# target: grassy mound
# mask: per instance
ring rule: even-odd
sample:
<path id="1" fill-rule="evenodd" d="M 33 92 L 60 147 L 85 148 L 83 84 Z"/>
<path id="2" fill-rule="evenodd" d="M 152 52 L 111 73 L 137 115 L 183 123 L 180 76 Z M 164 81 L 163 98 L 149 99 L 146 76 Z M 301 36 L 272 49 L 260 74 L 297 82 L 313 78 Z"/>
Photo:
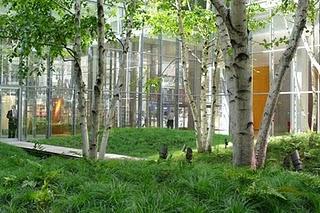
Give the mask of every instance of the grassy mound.
<path id="1" fill-rule="evenodd" d="M 57 157 L 42 159 L 31 156 L 18 149 L 0 144 L 0 212 L 219 212 L 320 212 L 320 180 L 318 176 L 287 171 L 275 166 L 270 166 L 263 170 L 255 171 L 244 168 L 234 168 L 228 163 L 221 163 L 230 160 L 230 150 L 218 149 L 209 155 L 196 156 L 192 165 L 185 163 L 182 156 L 164 162 L 148 161 L 117 161 L 95 162 L 71 159 L 64 159 Z"/>
<path id="2" fill-rule="evenodd" d="M 189 130 L 176 130 L 161 128 L 118 128 L 116 129 L 112 129 L 110 136 L 108 148 L 109 153 L 123 154 L 132 156 L 143 157 L 149 157 L 147 156 L 157 155 L 160 145 L 164 143 L 168 145 L 170 153 L 181 149 L 184 144 L 193 148 L 196 146 L 194 132 Z M 56 145 L 75 148 L 81 148 L 81 138 L 78 134 L 78 136 L 74 136 L 54 137 L 47 139 L 36 140 L 36 142 L 43 144 L 47 144 Z M 228 138 L 228 136 L 216 134 L 213 141 L 213 145 L 223 144 L 225 138 Z"/>
<path id="3" fill-rule="evenodd" d="M 320 134 L 310 133 L 304 133 L 302 134 L 290 135 L 275 137 L 271 139 L 268 149 L 268 153 L 267 157 L 268 157 L 267 165 L 282 164 L 283 160 L 284 160 L 285 156 L 291 153 L 295 150 L 298 150 L 302 161 L 304 166 L 304 171 L 308 171 L 308 172 L 320 175 Z"/>

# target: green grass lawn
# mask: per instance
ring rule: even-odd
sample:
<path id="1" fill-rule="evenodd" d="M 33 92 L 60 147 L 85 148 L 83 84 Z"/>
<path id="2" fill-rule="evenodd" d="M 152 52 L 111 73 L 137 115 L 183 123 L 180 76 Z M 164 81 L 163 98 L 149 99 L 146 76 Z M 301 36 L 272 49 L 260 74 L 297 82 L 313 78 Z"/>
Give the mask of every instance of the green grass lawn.
<path id="1" fill-rule="evenodd" d="M 82 159 L 69 159 L 57 157 L 46 157 L 40 158 L 29 154 L 17 148 L 0 143 L 0 212 L 153 212 L 300 212 L 320 212 L 320 180 L 318 173 L 320 166 L 320 136 L 313 134 L 304 134 L 300 135 L 272 138 L 268 151 L 267 168 L 256 171 L 246 168 L 236 168 L 231 165 L 232 154 L 230 148 L 226 149 L 216 145 L 212 154 L 195 154 L 192 164 L 186 163 L 182 151 L 177 151 L 169 161 L 118 161 L 114 160 L 94 162 Z M 112 141 L 115 147 L 114 152 L 139 156 L 146 156 L 157 154 L 158 145 L 166 139 L 171 150 L 179 150 L 184 143 L 193 145 L 193 135 L 187 131 L 181 131 L 142 129 L 125 129 L 121 130 L 115 129 L 112 134 Z M 299 173 L 292 170 L 285 170 L 280 166 L 285 155 L 295 149 L 299 149 L 305 167 L 304 171 Z M 53 139 L 49 140 L 51 144 L 75 143 L 71 146 L 79 146 L 79 138 L 66 137 L 69 140 Z M 218 144 L 223 141 L 224 135 L 219 140 L 215 140 Z M 133 142 L 138 140 L 139 146 Z M 152 140 L 155 144 L 147 143 Z"/>
<path id="2" fill-rule="evenodd" d="M 276 165 L 270 166 L 263 170 L 255 171 L 244 168 L 233 168 L 230 163 L 230 150 L 216 150 L 211 154 L 196 156 L 192 164 L 186 164 L 182 156 L 178 156 L 168 161 L 103 161 L 94 162 L 78 159 L 67 159 L 56 157 L 51 157 L 43 159 L 32 156 L 21 150 L 4 144 L 0 144 L 0 212 L 320 212 L 320 178 L 314 175 L 283 170 Z"/>
<path id="3" fill-rule="evenodd" d="M 111 131 L 109 144 L 108 147 L 108 152 L 111 153 L 122 154 L 139 157 L 148 157 L 153 156 L 158 154 L 158 151 L 161 144 L 167 144 L 170 152 L 172 153 L 181 150 L 184 144 L 193 148 L 197 148 L 196 147 L 194 132 L 189 130 L 176 130 L 161 128 L 116 128 Z M 81 148 L 81 135 L 75 136 L 53 137 L 49 139 L 40 139 L 35 141 L 42 144 L 47 144 L 56 145 L 75 148 Z M 213 145 L 215 146 L 220 144 L 224 144 L 224 139 L 229 137 L 225 135 L 215 134 L 213 141 Z"/>

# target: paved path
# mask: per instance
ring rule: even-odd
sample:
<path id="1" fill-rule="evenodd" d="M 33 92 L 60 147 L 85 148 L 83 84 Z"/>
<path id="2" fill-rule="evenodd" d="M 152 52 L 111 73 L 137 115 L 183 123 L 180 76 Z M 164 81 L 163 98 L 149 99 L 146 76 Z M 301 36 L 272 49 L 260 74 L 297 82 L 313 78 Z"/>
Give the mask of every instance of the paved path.
<path id="1" fill-rule="evenodd" d="M 32 143 L 30 142 L 20 141 L 16 139 L 0 138 L 0 142 L 3 143 L 21 148 L 28 150 L 34 151 L 41 152 L 48 154 L 62 155 L 64 156 L 78 158 L 82 157 L 82 150 L 73 148 L 63 147 L 44 144 Z M 105 154 L 105 159 L 110 159 L 131 160 L 145 160 L 141 158 L 127 156 L 123 155 L 113 154 Z"/>

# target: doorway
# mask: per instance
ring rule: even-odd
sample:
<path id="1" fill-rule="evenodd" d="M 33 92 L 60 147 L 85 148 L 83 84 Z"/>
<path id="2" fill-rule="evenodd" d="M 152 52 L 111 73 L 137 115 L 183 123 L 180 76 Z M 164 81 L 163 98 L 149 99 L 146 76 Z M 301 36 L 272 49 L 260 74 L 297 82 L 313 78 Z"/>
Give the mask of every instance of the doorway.
<path id="1" fill-rule="evenodd" d="M 15 137 L 20 139 L 21 127 L 21 104 L 18 103 L 21 103 L 21 91 L 19 87 L 9 86 L 0 86 L 0 104 L 1 102 L 0 111 L 0 137 L 3 138 L 8 138 L 8 131 L 9 133 L 7 114 L 13 105 L 17 107 L 16 108 L 18 113 L 18 121 L 17 130 L 15 136 Z"/>

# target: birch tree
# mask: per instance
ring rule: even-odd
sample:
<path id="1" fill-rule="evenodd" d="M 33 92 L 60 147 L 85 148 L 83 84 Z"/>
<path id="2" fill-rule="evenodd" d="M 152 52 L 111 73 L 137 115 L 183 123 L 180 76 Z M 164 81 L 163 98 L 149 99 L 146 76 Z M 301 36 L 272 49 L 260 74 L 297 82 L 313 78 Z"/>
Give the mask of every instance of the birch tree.
<path id="1" fill-rule="evenodd" d="M 310 127 L 311 131 L 317 130 L 318 128 L 317 116 L 318 112 L 317 108 L 319 103 L 317 91 L 317 79 L 319 78 L 320 72 L 320 65 L 315 56 L 315 48 L 316 34 L 315 30 L 316 26 L 316 21 L 318 17 L 319 13 L 318 6 L 319 8 L 319 2 L 314 0 L 309 0 L 308 17 L 308 22 L 310 22 L 310 26 L 305 30 L 301 37 L 303 44 L 304 47 L 309 57 L 311 64 L 311 70 L 310 72 L 311 76 L 312 98 L 312 105 L 311 122 Z"/>
<path id="2" fill-rule="evenodd" d="M 181 44 L 181 55 L 183 83 L 185 92 L 191 111 L 195 128 L 196 142 L 198 152 L 210 152 L 211 148 L 212 134 L 208 132 L 212 129 L 212 121 L 214 118 L 209 117 L 207 109 L 208 93 L 208 73 L 210 64 L 212 64 L 213 59 L 210 55 L 214 48 L 215 42 L 215 17 L 211 10 L 211 4 L 209 0 L 204 8 L 196 4 L 190 4 L 187 2 L 179 0 L 174 1 L 169 0 L 167 1 L 154 1 L 158 11 L 151 11 L 152 14 L 149 20 L 149 23 L 152 28 L 154 33 L 166 34 L 172 36 L 177 36 Z M 190 72 L 189 63 L 189 56 L 193 57 L 201 66 L 201 80 L 200 84 L 201 88 L 200 93 L 199 103 L 196 102 L 194 95 L 191 90 L 191 83 L 188 77 Z M 201 44 L 201 55 L 199 56 L 191 50 L 190 45 L 200 42 Z M 210 116 L 215 116 L 212 112 Z"/>
<path id="3" fill-rule="evenodd" d="M 88 134 L 85 91 L 86 87 L 82 77 L 81 60 L 82 50 L 86 48 L 92 41 L 95 37 L 96 31 L 96 20 L 95 16 L 85 15 L 80 12 L 83 5 L 80 0 L 71 1 L 65 0 L 58 0 L 54 1 L 48 0 L 40 0 L 36 1 L 30 0 L 4 0 L 0 2 L 0 6 L 7 8 L 8 13 L 0 15 L 0 37 L 10 40 L 12 45 L 12 52 L 10 57 L 26 58 L 32 55 L 42 58 L 49 54 L 52 60 L 59 57 L 65 60 L 73 60 L 75 65 L 73 70 L 78 94 L 78 108 L 80 116 L 80 121 L 82 141 L 82 149 L 84 158 L 88 156 Z M 22 67 L 18 71 L 23 78 L 31 74 L 27 67 Z M 44 70 L 38 69 L 37 75 L 41 75 Z M 72 6 L 75 10 L 69 10 Z"/>
<path id="4" fill-rule="evenodd" d="M 89 153 L 91 159 L 96 159 L 97 155 L 97 149 L 98 133 L 100 126 L 101 104 L 101 99 L 105 76 L 106 72 L 105 73 L 106 68 L 105 61 L 106 60 L 105 53 L 105 28 L 104 5 L 104 0 L 97 0 L 97 5 L 98 27 L 98 72 L 96 78 L 96 80 L 93 91 L 94 92 L 94 96 L 91 109 L 91 120 L 92 122 L 91 127 L 90 146 Z"/>
<path id="5" fill-rule="evenodd" d="M 254 157 L 253 153 L 254 145 L 252 105 L 252 95 L 251 91 L 252 87 L 252 74 L 250 65 L 249 46 L 249 38 L 246 8 L 247 0 L 235 0 L 230 2 L 230 9 L 221 0 L 217 0 L 212 2 L 224 23 L 227 29 L 232 49 L 230 52 L 231 58 L 231 69 L 234 70 L 234 76 L 231 77 L 234 79 L 234 91 L 233 91 L 235 99 L 233 100 L 234 104 L 234 117 L 232 118 L 235 122 L 234 132 L 232 140 L 234 148 L 233 149 L 233 163 L 236 165 L 247 165 L 254 166 Z"/>
<path id="6" fill-rule="evenodd" d="M 303 34 L 301 38 L 302 38 L 303 45 L 308 55 L 311 62 L 311 76 L 312 96 L 312 112 L 310 130 L 313 131 L 317 125 L 320 125 L 317 122 L 317 108 L 318 104 L 317 85 L 317 78 L 319 77 L 320 71 L 320 65 L 315 56 L 314 52 L 314 48 L 312 48 L 316 45 L 309 45 L 308 39 L 306 35 Z M 313 28 L 311 36 L 314 37 L 314 28 Z M 314 38 L 310 39 L 314 41 Z"/>
<path id="7" fill-rule="evenodd" d="M 222 53 L 218 45 L 215 49 L 216 59 L 214 62 L 212 81 L 211 96 L 211 111 L 210 109 L 211 114 L 209 120 L 208 137 L 207 135 L 206 147 L 205 149 L 210 152 L 211 148 L 211 142 L 213 137 L 215 133 L 215 127 L 216 109 L 217 97 L 219 92 L 220 78 L 221 67 L 223 63 L 223 58 Z M 219 39 L 217 43 L 218 44 L 219 44 Z"/>
<path id="8" fill-rule="evenodd" d="M 264 111 L 263 118 L 261 122 L 261 127 L 258 136 L 256 150 L 256 167 L 263 167 L 265 162 L 270 126 L 272 118 L 277 102 L 280 92 L 282 82 L 284 75 L 288 70 L 297 48 L 298 42 L 302 34 L 306 24 L 308 7 L 308 0 L 299 0 L 297 7 L 293 29 L 290 36 L 288 45 L 285 51 L 282 55 L 276 68 L 275 74 L 275 78 L 272 83 L 266 103 Z"/>
<path id="9" fill-rule="evenodd" d="M 247 1 L 243 0 L 235 0 L 230 2 L 230 9 L 221 1 L 217 0 L 212 3 L 215 7 L 227 29 L 233 50 L 232 53 L 232 69 L 234 69 L 235 77 L 235 107 L 234 116 L 236 128 L 232 138 L 234 147 L 233 150 L 233 163 L 236 165 L 249 165 L 252 167 L 258 166 L 259 168 L 263 163 L 265 158 L 266 152 L 267 137 L 269 130 L 272 117 L 279 93 L 284 73 L 288 68 L 296 49 L 297 44 L 305 25 L 306 13 L 308 2 L 307 0 L 300 0 L 298 6 L 294 27 L 288 46 L 281 59 L 276 74 L 276 79 L 273 83 L 272 88 L 269 94 L 260 131 L 259 132 L 257 147 L 257 155 L 255 160 L 254 150 L 253 131 L 252 106 L 252 96 L 251 92 L 252 84 L 252 80 L 249 56 L 249 39 L 246 7 Z"/>
<path id="10" fill-rule="evenodd" d="M 121 94 L 120 94 L 124 86 L 124 81 L 123 83 L 124 78 L 127 61 L 126 61 L 129 50 L 130 38 L 131 40 L 133 29 L 139 29 L 143 24 L 143 16 L 140 15 L 143 14 L 143 1 L 139 0 L 123 0 L 119 2 L 123 5 L 124 13 L 124 17 L 122 37 L 119 41 L 122 47 L 118 79 L 117 79 L 112 98 L 110 104 L 109 108 L 105 117 L 103 133 L 101 143 L 99 150 L 99 159 L 104 159 L 104 155 L 105 155 L 108 143 L 110 131 L 112 129 L 112 125 L 114 117 L 116 104 L 119 100 Z"/>
<path id="11" fill-rule="evenodd" d="M 75 83 L 77 88 L 78 98 L 78 108 L 80 116 L 80 123 L 82 143 L 82 152 L 84 157 L 87 157 L 88 155 L 89 140 L 88 139 L 88 129 L 87 120 L 86 105 L 85 92 L 86 88 L 85 83 L 84 83 L 82 78 L 81 61 L 81 34 L 80 30 L 81 26 L 81 0 L 75 0 L 74 6 L 75 14 L 74 23 L 75 21 L 75 34 L 74 53 L 74 58 L 75 62 L 74 65 Z"/>

